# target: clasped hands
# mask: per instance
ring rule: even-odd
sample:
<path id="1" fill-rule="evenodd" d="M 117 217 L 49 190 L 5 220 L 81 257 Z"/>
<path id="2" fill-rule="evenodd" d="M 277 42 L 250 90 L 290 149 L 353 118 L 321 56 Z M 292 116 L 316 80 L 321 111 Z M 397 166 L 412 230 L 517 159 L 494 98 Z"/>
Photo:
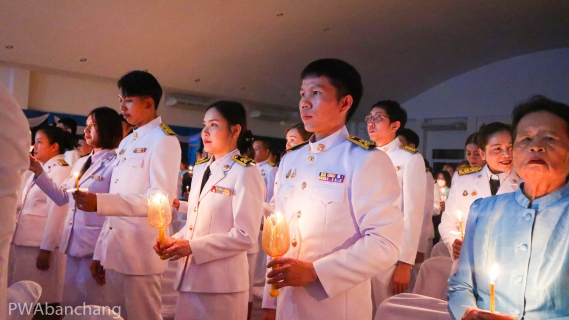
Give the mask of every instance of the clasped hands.
<path id="1" fill-rule="evenodd" d="M 156 243 L 153 247 L 157 255 L 159 255 L 162 260 L 166 260 L 175 261 L 192 254 L 191 246 L 188 240 L 181 239 L 177 239 L 170 237 L 165 238 L 164 242 L 161 246 L 159 238 L 156 239 Z"/>
<path id="2" fill-rule="evenodd" d="M 469 307 L 461 319 L 464 320 L 513 320 L 518 319 L 509 315 L 496 313 L 491 313 L 488 311 L 486 311 L 471 307 Z"/>

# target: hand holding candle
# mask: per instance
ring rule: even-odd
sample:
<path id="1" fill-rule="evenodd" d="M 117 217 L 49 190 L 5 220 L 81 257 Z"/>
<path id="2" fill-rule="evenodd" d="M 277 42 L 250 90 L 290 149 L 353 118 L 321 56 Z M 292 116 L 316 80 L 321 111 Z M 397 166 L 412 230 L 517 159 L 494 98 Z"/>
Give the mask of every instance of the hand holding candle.
<path id="1" fill-rule="evenodd" d="M 491 313 L 495 313 L 495 281 L 499 272 L 499 269 L 497 263 L 494 263 L 491 268 L 490 271 L 490 311 Z"/>
<path id="2" fill-rule="evenodd" d="M 170 225 L 172 218 L 170 203 L 167 196 L 162 194 L 153 194 L 148 197 L 148 215 L 150 224 L 159 231 L 159 240 L 161 245 L 165 244 L 164 243 L 165 235 L 165 229 Z"/>
<path id="3" fill-rule="evenodd" d="M 262 246 L 267 255 L 276 258 L 283 256 L 288 251 L 290 244 L 290 233 L 287 220 L 281 213 L 273 214 L 265 218 L 265 219 L 262 237 Z M 279 294 L 275 284 L 272 284 L 272 288 L 270 292 L 270 297 L 277 297 Z M 278 266 L 273 266 L 273 271 L 276 267 Z"/>

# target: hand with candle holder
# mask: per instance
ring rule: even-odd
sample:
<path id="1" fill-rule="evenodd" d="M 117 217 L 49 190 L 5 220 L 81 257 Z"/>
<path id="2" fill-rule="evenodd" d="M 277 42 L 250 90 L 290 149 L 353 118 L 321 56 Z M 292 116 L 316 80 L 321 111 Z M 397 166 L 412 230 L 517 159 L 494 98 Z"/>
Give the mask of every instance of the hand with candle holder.
<path id="1" fill-rule="evenodd" d="M 283 256 L 289 250 L 290 244 L 290 233 L 287 220 L 281 213 L 273 214 L 265 218 L 264 227 L 262 235 L 262 246 L 267 255 L 274 259 L 277 259 Z M 279 294 L 277 287 L 277 283 L 273 283 L 271 288 L 270 295 L 273 298 L 278 296 Z M 280 266 L 276 264 L 271 265 L 273 272 Z"/>
<path id="2" fill-rule="evenodd" d="M 148 197 L 148 216 L 150 224 L 155 228 L 158 229 L 159 234 L 158 238 L 158 242 L 160 246 L 165 245 L 165 230 L 170 224 L 172 219 L 171 208 L 167 195 L 159 194 L 153 194 Z"/>

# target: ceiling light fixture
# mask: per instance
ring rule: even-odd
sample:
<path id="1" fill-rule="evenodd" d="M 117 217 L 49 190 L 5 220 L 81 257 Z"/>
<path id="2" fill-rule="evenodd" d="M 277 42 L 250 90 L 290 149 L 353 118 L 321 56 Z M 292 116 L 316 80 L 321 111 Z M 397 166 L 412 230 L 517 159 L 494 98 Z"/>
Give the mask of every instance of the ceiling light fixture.
<path id="1" fill-rule="evenodd" d="M 198 78 L 193 81 L 197 82 L 200 82 L 201 80 L 202 79 Z"/>
<path id="2" fill-rule="evenodd" d="M 281 17 L 285 14 L 282 13 L 279 13 L 275 16 L 280 17 Z"/>
<path id="3" fill-rule="evenodd" d="M 85 62 L 88 60 L 86 58 L 82 58 L 81 57 L 80 62 Z"/>
<path id="4" fill-rule="evenodd" d="M 12 49 L 15 47 L 12 45 L 6 45 L 5 48 L 8 49 Z"/>

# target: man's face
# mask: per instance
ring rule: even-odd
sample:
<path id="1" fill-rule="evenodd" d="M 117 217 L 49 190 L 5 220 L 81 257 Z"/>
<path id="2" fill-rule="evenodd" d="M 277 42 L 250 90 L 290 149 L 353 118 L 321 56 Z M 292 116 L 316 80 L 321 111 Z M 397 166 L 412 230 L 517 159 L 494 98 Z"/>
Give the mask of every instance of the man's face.
<path id="1" fill-rule="evenodd" d="M 119 94 L 120 111 L 127 122 L 137 127 L 147 119 L 149 112 L 154 113 L 153 101 L 151 97 L 129 96 L 124 97 Z"/>
<path id="2" fill-rule="evenodd" d="M 383 108 L 379 107 L 374 107 L 366 118 L 368 134 L 372 141 L 380 143 L 381 146 L 393 140 L 397 131 L 399 128 L 399 121 L 391 122 L 387 113 Z"/>
<path id="3" fill-rule="evenodd" d="M 350 95 L 343 97 L 338 100 L 338 94 L 337 90 L 329 81 L 326 77 L 309 77 L 302 80 L 302 84 L 300 90 L 300 96 L 299 107 L 302 120 L 307 131 L 316 133 L 318 135 L 325 135 L 330 134 L 336 131 L 344 125 L 346 120 L 346 114 L 352 104 L 352 98 Z"/>
<path id="4" fill-rule="evenodd" d="M 268 159 L 269 155 L 269 149 L 265 148 L 263 143 L 261 142 L 263 141 L 254 141 L 253 146 L 254 154 L 254 158 L 255 162 L 259 163 Z"/>

